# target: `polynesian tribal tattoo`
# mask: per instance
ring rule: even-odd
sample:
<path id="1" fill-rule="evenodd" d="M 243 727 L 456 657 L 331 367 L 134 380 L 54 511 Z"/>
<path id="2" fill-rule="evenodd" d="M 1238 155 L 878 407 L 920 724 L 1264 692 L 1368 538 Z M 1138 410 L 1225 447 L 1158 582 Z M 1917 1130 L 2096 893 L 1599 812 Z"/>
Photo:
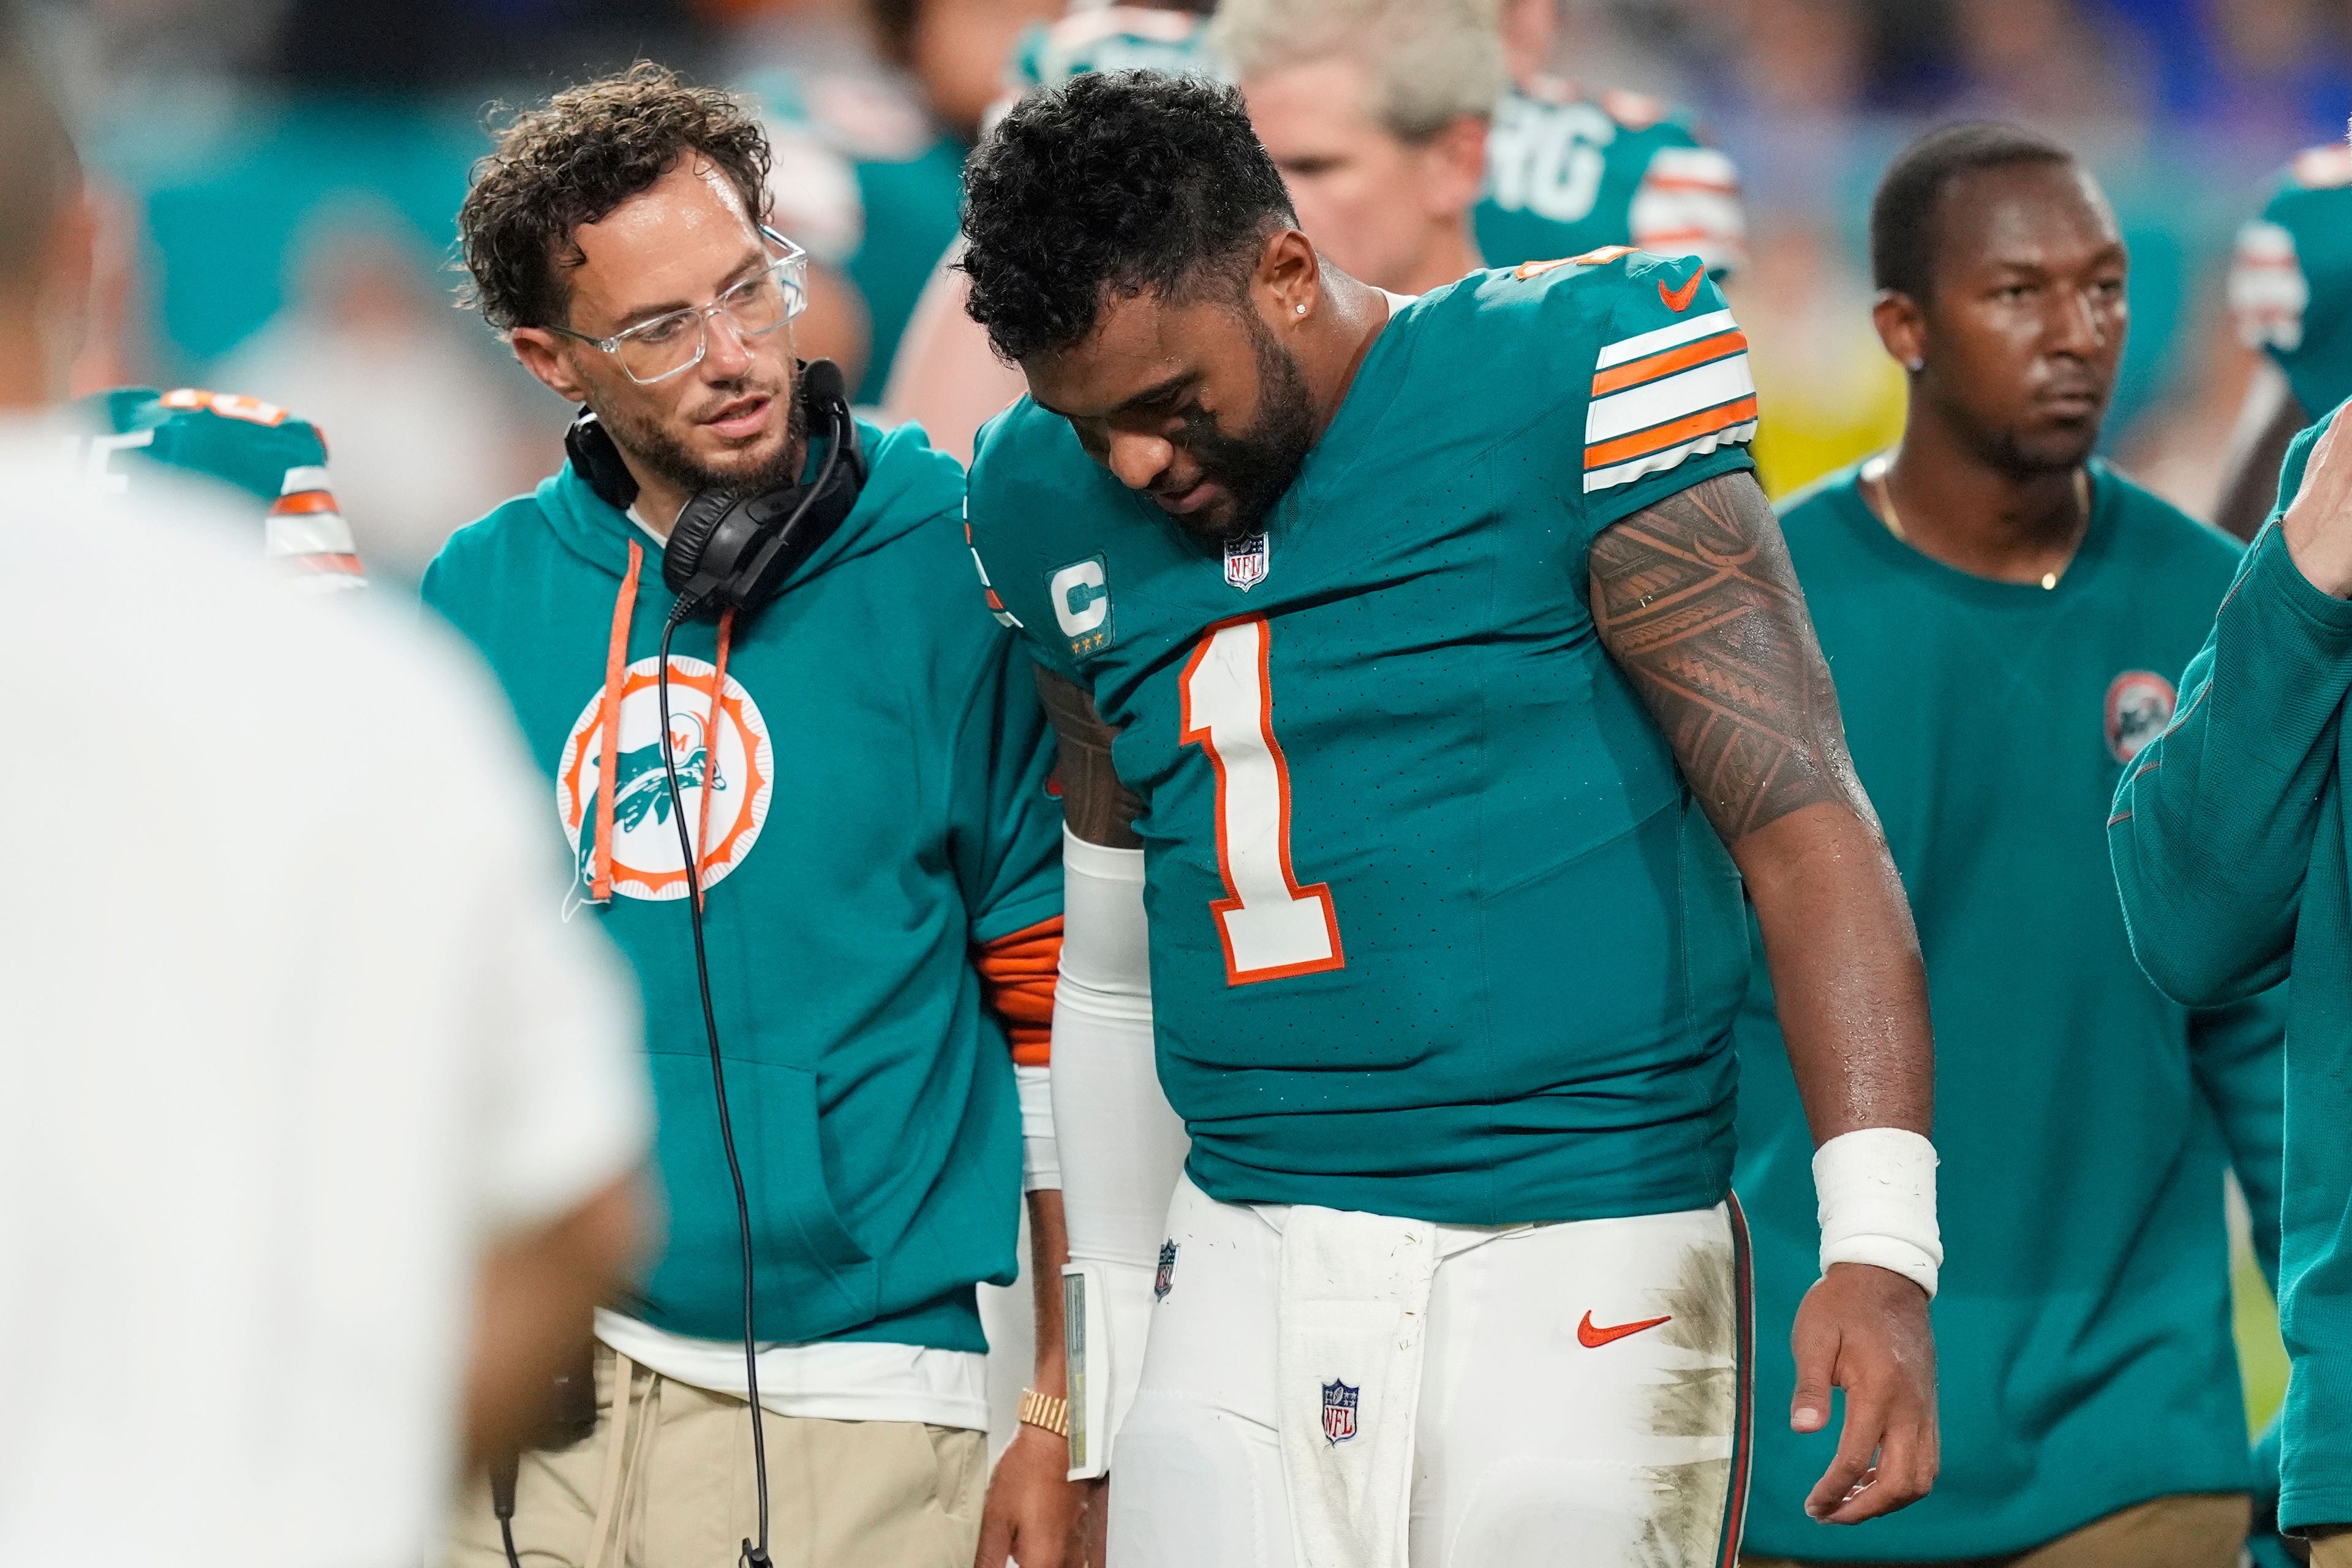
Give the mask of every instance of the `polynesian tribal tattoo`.
<path id="1" fill-rule="evenodd" d="M 1042 704 L 1058 738 L 1055 774 L 1061 790 L 1066 820 L 1072 834 L 1084 842 L 1127 849 L 1141 846 L 1131 822 L 1141 813 L 1141 802 L 1119 782 L 1111 761 L 1111 746 L 1118 731 L 1100 718 L 1087 692 L 1067 679 L 1038 667 L 1034 673 Z"/>
<path id="2" fill-rule="evenodd" d="M 1601 533 L 1590 552 L 1591 607 L 1601 638 L 1649 708 L 1720 837 L 1728 844 L 1806 805 L 1834 801 L 1849 805 L 1877 828 L 1846 753 L 1835 695 L 1773 512 L 1751 476 L 1723 476 L 1685 489 Z"/>

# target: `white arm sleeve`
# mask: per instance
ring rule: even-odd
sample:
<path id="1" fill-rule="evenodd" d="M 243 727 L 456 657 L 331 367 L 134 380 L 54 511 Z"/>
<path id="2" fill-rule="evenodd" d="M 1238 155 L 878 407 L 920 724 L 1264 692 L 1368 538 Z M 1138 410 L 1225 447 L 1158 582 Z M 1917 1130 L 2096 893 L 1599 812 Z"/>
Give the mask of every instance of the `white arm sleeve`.
<path id="1" fill-rule="evenodd" d="M 1168 1207 L 1189 1148 L 1188 1136 L 1160 1088 L 1154 1051 L 1141 851 L 1087 844 L 1065 831 L 1066 928 L 1053 1025 L 1052 1096 L 1073 1274 L 1084 1282 L 1065 1300 L 1084 1300 L 1085 1310 L 1066 1330 L 1071 1346 L 1072 1478 L 1105 1474 L 1112 1440 L 1137 1388 Z"/>
<path id="2" fill-rule="evenodd" d="M 1053 1119 L 1050 1066 L 1015 1065 L 1015 1074 L 1023 1144 L 1024 1194 L 1058 1189 L 1062 1184 Z"/>

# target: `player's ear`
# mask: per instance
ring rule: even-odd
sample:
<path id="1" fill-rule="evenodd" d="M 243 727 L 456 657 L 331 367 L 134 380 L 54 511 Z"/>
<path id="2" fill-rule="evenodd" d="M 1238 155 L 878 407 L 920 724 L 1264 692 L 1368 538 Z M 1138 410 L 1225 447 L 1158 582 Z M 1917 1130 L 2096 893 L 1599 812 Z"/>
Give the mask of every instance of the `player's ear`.
<path id="1" fill-rule="evenodd" d="M 1311 242 L 1297 227 L 1284 227 L 1272 234 L 1264 244 L 1251 289 L 1268 315 L 1278 321 L 1297 322 L 1310 318 L 1320 297 L 1320 261 Z"/>
<path id="2" fill-rule="evenodd" d="M 546 329 L 517 326 L 509 334 L 509 343 L 519 362 L 544 384 L 572 404 L 587 402 L 585 385 L 576 374 L 568 356 L 563 353 L 562 341 Z"/>
<path id="3" fill-rule="evenodd" d="M 1924 313 L 1912 297 L 1895 289 L 1881 289 L 1874 302 L 1873 321 L 1886 353 L 1907 371 L 1915 373 L 1924 365 L 1927 349 L 1927 333 Z"/>

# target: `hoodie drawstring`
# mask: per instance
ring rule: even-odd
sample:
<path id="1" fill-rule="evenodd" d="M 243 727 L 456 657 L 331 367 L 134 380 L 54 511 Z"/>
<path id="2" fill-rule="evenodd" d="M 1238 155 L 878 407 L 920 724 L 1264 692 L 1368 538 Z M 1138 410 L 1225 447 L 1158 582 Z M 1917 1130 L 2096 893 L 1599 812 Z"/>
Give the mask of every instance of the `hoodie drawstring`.
<path id="1" fill-rule="evenodd" d="M 615 602 L 607 652 L 600 722 L 600 775 L 592 867 L 591 900 L 602 905 L 612 900 L 612 845 L 614 834 L 615 775 L 622 689 L 626 668 L 628 638 L 643 561 L 642 548 L 633 539 L 628 545 L 628 565 Z"/>
<path id="2" fill-rule="evenodd" d="M 600 710 L 600 776 L 592 863 L 591 900 L 603 905 L 612 900 L 612 847 L 614 836 L 614 777 L 622 696 L 627 664 L 627 648 L 643 560 L 641 545 L 630 541 L 628 565 L 616 597 L 607 650 L 604 684 Z M 698 893 L 702 888 L 700 873 L 706 864 L 711 798 L 717 792 L 720 748 L 719 742 L 734 615 L 731 608 L 722 614 L 718 626 L 711 700 L 705 730 L 705 765 L 695 837 Z"/>

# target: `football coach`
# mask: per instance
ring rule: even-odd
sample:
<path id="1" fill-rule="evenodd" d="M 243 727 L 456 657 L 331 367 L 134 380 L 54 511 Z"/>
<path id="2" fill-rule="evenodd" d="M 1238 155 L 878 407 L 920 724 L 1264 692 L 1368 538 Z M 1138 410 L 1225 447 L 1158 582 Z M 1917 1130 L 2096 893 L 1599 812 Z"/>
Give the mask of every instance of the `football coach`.
<path id="1" fill-rule="evenodd" d="M 572 848 L 572 917 L 597 921 L 631 959 L 644 992 L 668 1237 L 632 1298 L 599 1314 L 593 1435 L 526 1458 L 510 1501 L 478 1497 L 463 1513 L 452 1563 L 694 1564 L 777 1557 L 822 1568 L 1057 1563 L 1070 1519 L 1057 1291 L 1041 1291 L 1037 1375 L 1020 1433 L 989 1482 L 979 1282 L 1011 1283 L 1025 1152 L 1038 1279 L 1057 1279 L 1064 1237 L 1042 1077 L 1061 930 L 1060 808 L 1046 788 L 1054 751 L 1022 653 L 975 604 L 960 467 L 909 426 L 886 434 L 849 415 L 837 370 L 795 359 L 793 321 L 807 298 L 806 257 L 767 223 L 770 153 L 750 110 L 646 64 L 509 119 L 458 216 L 473 302 L 531 374 L 581 409 L 562 469 L 455 535 L 425 576 L 423 596 L 476 642 L 497 671 L 550 784 L 548 826 Z"/>

